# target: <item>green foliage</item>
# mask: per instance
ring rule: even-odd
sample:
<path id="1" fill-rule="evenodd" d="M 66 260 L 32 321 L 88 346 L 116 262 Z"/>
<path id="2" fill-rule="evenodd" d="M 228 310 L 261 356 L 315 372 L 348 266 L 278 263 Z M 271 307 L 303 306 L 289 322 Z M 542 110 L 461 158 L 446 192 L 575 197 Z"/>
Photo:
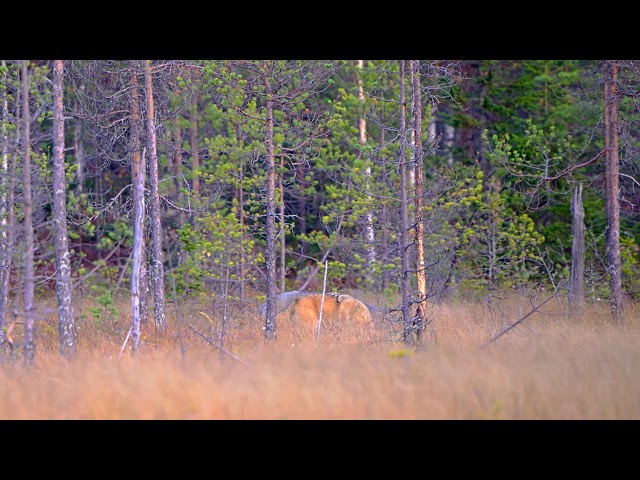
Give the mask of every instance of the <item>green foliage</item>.
<path id="1" fill-rule="evenodd" d="M 240 224 L 232 211 L 226 214 L 215 212 L 196 219 L 196 228 L 186 223 L 178 232 L 185 251 L 189 252 L 188 259 L 176 268 L 176 288 L 179 294 L 194 295 L 204 295 L 205 281 L 212 283 L 210 290 L 212 296 L 234 294 L 240 282 L 255 283 L 255 268 L 260 266 L 264 261 L 262 254 L 255 251 L 255 242 L 247 233 L 246 227 Z"/>
<path id="2" fill-rule="evenodd" d="M 117 318 L 118 310 L 114 303 L 109 289 L 104 288 L 102 294 L 94 298 L 98 306 L 94 307 L 87 307 L 93 317 L 96 325 L 106 331 L 108 322 L 110 325 Z M 92 288 L 94 292 L 99 288 L 93 285 Z"/>

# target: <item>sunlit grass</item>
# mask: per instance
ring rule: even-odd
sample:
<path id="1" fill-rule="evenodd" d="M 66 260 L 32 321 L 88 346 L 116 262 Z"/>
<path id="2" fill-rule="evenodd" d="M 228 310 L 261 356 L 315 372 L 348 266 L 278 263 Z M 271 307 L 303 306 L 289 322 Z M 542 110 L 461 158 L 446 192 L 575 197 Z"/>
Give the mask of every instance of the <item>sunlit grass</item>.
<path id="1" fill-rule="evenodd" d="M 168 334 L 156 335 L 153 323 L 144 326 L 140 353 L 135 357 L 126 338 L 130 322 L 130 307 L 126 301 L 117 301 L 118 316 L 99 326 L 87 312 L 88 299 L 74 306 L 78 329 L 78 358 L 70 364 L 59 358 L 55 307 L 41 316 L 36 326 L 36 366 L 27 370 L 20 359 L 21 326 L 17 324 L 13 333 L 15 360 L 5 359 L 0 367 L 0 419 L 640 419 L 640 315 L 632 304 L 626 308 L 626 324 L 620 328 L 610 320 L 607 305 L 589 305 L 581 318 L 566 316 L 562 305 L 554 300 L 494 342 L 489 341 L 532 308 L 528 299 L 512 299 L 490 305 L 457 303 L 430 305 L 429 316 L 436 334 L 419 350 L 401 343 L 402 326 L 389 319 L 379 322 L 368 332 L 352 332 L 348 326 L 336 332 L 326 332 L 321 338 L 283 320 L 278 325 L 278 341 L 266 343 L 254 303 L 232 308 L 225 324 L 219 311 L 194 303 L 168 308 Z"/>

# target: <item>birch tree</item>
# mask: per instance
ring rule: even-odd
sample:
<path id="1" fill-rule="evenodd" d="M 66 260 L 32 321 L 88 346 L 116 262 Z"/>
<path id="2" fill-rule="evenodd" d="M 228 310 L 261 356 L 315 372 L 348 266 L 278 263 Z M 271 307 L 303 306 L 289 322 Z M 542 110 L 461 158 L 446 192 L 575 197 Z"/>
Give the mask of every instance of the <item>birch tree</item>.
<path id="1" fill-rule="evenodd" d="M 145 174 L 144 158 L 140 151 L 140 120 L 138 74 L 136 61 L 130 61 L 131 71 L 130 115 L 131 145 L 131 166 L 133 186 L 134 218 L 134 233 L 132 259 L 131 286 L 132 318 L 132 349 L 134 354 L 138 352 L 140 340 L 141 306 L 141 298 L 144 293 L 140 278 L 144 260 L 144 216 L 145 204 L 144 200 Z"/>
<path id="2" fill-rule="evenodd" d="M 572 223 L 572 237 L 571 260 L 570 279 L 568 289 L 568 300 L 571 313 L 578 316 L 582 314 L 584 307 L 584 274 L 585 252 L 585 229 L 584 218 L 585 214 L 582 199 L 582 183 L 578 183 L 574 189 L 574 195 L 571 203 Z"/>
<path id="3" fill-rule="evenodd" d="M 10 274 L 12 262 L 13 246 L 15 178 L 16 161 L 13 152 L 10 131 L 10 125 L 8 94 L 9 80 L 7 61 L 2 60 L 1 72 L 2 76 L 1 90 L 2 112 L 1 139 L 2 143 L 1 150 L 2 157 L 0 185 L 0 348 L 4 347 L 6 339 L 5 327 L 7 320 L 10 286 Z M 17 133 L 17 124 L 14 129 L 14 139 Z"/>
<path id="4" fill-rule="evenodd" d="M 162 239 L 163 235 L 161 221 L 160 202 L 158 184 L 158 163 L 154 111 L 153 86 L 152 82 L 151 61 L 147 59 L 145 66 L 146 113 L 147 117 L 147 145 L 149 153 L 150 212 L 151 248 L 152 265 L 151 272 L 151 279 L 153 287 L 154 309 L 154 319 L 156 331 L 166 332 L 164 272 L 164 259 L 162 247 Z"/>
<path id="5" fill-rule="evenodd" d="M 399 79 L 399 93 L 400 123 L 399 127 L 400 135 L 399 155 L 400 173 L 400 195 L 401 221 L 400 240 L 401 272 L 401 287 L 402 305 L 401 305 L 403 324 L 403 341 L 408 344 L 412 343 L 413 333 L 413 317 L 411 313 L 410 270 L 411 264 L 410 265 L 409 249 L 410 245 L 409 238 L 410 227 L 409 220 L 409 204 L 408 193 L 410 186 L 407 162 L 406 145 L 406 140 L 407 130 L 406 126 L 405 77 L 405 60 L 399 62 L 400 81 Z"/>
<path id="6" fill-rule="evenodd" d="M 53 177 L 54 209 L 53 218 L 55 237 L 56 271 L 56 289 L 58 304 L 58 319 L 59 347 L 61 355 L 69 360 L 75 356 L 76 347 L 75 336 L 75 329 L 72 304 L 72 289 L 70 260 L 68 244 L 66 204 L 66 193 L 64 139 L 64 123 L 63 80 L 64 76 L 62 60 L 54 60 L 53 93 L 53 127 L 54 131 L 53 144 Z"/>
<path id="7" fill-rule="evenodd" d="M 34 306 L 34 237 L 32 215 L 31 166 L 31 150 L 30 127 L 31 121 L 29 103 L 29 80 L 28 60 L 22 60 L 22 93 L 23 115 L 23 185 L 24 197 L 23 201 L 24 207 L 24 270 L 25 274 L 23 316 L 24 314 L 24 358 L 27 365 L 32 365 L 35 360 L 35 351 L 34 332 L 35 324 L 33 312 Z"/>
<path id="8" fill-rule="evenodd" d="M 423 209 L 424 187 L 423 159 L 424 155 L 422 148 L 422 97 L 420 77 L 420 60 L 412 60 L 410 64 L 410 72 L 414 110 L 413 115 L 414 146 L 413 153 L 415 176 L 415 234 L 416 256 L 417 296 L 416 321 L 416 337 L 419 342 L 426 323 L 426 305 L 427 293 L 426 270 L 424 247 L 424 214 Z"/>

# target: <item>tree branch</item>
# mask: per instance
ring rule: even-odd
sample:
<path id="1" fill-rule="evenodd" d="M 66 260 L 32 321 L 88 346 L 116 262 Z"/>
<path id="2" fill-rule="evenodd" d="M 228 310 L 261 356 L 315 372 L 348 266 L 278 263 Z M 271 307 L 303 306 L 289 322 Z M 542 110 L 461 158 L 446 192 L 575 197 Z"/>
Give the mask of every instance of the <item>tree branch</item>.
<path id="1" fill-rule="evenodd" d="M 558 295 L 558 290 L 556 292 L 545 300 L 540 304 L 534 307 L 532 300 L 532 310 L 517 320 L 515 322 L 485 343 L 485 344 L 480 347 L 483 349 L 498 339 L 516 326 L 524 321 L 528 317 L 539 310 L 542 306 Z"/>

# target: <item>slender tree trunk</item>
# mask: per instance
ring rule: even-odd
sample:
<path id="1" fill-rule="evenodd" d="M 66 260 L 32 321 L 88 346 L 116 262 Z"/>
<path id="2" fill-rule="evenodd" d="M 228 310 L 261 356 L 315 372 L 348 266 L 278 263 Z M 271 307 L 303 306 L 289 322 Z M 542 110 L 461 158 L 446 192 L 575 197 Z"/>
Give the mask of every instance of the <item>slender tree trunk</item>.
<path id="1" fill-rule="evenodd" d="M 54 60 L 53 114 L 53 127 L 54 131 L 53 146 L 53 171 L 54 213 L 53 218 L 55 237 L 56 267 L 56 288 L 58 304 L 58 324 L 60 353 L 64 358 L 71 359 L 75 356 L 76 349 L 74 321 L 72 303 L 72 286 L 67 228 L 66 191 L 67 187 L 65 172 L 64 142 L 63 77 L 63 60 Z"/>
<path id="2" fill-rule="evenodd" d="M 271 86 L 268 74 L 267 61 L 262 65 L 266 99 L 266 171 L 267 189 L 266 234 L 266 304 L 265 337 L 269 340 L 275 340 L 277 331 L 276 320 L 276 257 L 275 224 L 275 170 L 273 102 L 271 98 Z"/>
<path id="3" fill-rule="evenodd" d="M 279 178 L 279 189 L 280 193 L 279 212 L 279 219 L 281 228 L 280 239 L 280 291 L 285 293 L 286 287 L 286 246 L 285 223 L 285 214 L 284 191 L 283 181 L 284 171 L 284 156 L 281 156 Z"/>
<path id="4" fill-rule="evenodd" d="M 307 186 L 306 177 L 306 166 L 304 162 L 301 162 L 297 165 L 295 174 L 298 192 L 298 196 L 297 200 L 298 206 L 298 230 L 301 235 L 306 235 L 307 230 L 306 221 L 306 212 L 307 208 L 306 203 L 306 195 L 305 191 Z M 307 255 L 308 248 L 307 247 L 307 242 L 301 239 L 299 243 L 300 253 L 303 256 Z"/>
<path id="5" fill-rule="evenodd" d="M 183 161 L 183 155 L 182 132 L 179 126 L 177 126 L 175 134 L 175 146 L 174 169 L 176 194 L 175 199 L 177 205 L 183 206 L 182 199 L 182 190 L 185 186 L 183 178 L 183 171 L 182 167 Z M 184 222 L 184 213 L 180 212 L 178 215 L 178 223 L 181 227 Z"/>
<path id="6" fill-rule="evenodd" d="M 399 62 L 400 71 L 399 92 L 400 116 L 400 143 L 399 147 L 400 177 L 400 196 L 401 218 L 400 246 L 401 264 L 401 287 L 402 305 L 403 331 L 403 341 L 408 344 L 412 343 L 413 333 L 413 319 L 411 312 L 410 278 L 409 275 L 410 266 L 409 247 L 409 234 L 410 226 L 409 222 L 408 177 L 408 172 L 406 150 L 406 136 L 407 132 L 406 125 L 405 88 L 405 60 Z"/>
<path id="7" fill-rule="evenodd" d="M 584 273 L 585 251 L 585 237 L 584 210 L 582 200 L 582 184 L 580 183 L 575 187 L 573 199 L 571 204 L 572 222 L 572 233 L 571 266 L 570 281 L 568 291 L 568 298 L 570 314 L 578 316 L 582 315 L 584 306 Z"/>
<path id="8" fill-rule="evenodd" d="M 152 254 L 152 278 L 154 302 L 154 319 L 156 331 L 164 333 L 166 329 L 164 271 L 163 265 L 164 261 L 162 245 L 163 232 L 161 222 L 160 202 L 158 180 L 158 167 L 157 148 L 155 128 L 153 92 L 151 68 L 151 62 L 147 59 L 145 67 L 145 81 L 147 113 L 147 139 L 149 154 L 150 211 Z"/>
<path id="9" fill-rule="evenodd" d="M 131 70 L 130 140 L 131 150 L 130 148 L 133 188 L 134 218 L 134 230 L 131 279 L 132 319 L 132 350 L 135 355 L 139 352 L 141 315 L 140 308 L 141 296 L 143 295 L 140 277 L 144 259 L 144 200 L 145 170 L 140 150 L 140 129 L 139 92 L 137 72 L 137 62 L 132 60 L 130 64 Z"/>
<path id="10" fill-rule="evenodd" d="M 239 172 L 240 177 L 239 181 L 238 202 L 238 221 L 241 227 L 242 233 L 242 238 L 244 239 L 245 232 L 244 215 L 244 191 L 243 186 L 244 178 L 243 159 L 240 155 Z M 240 254 L 241 255 L 239 268 L 240 288 L 240 299 L 244 302 L 245 296 L 245 267 L 246 259 L 244 245 Z M 241 138 L 241 128 L 239 125 L 238 130 L 238 138 Z"/>
<path id="11" fill-rule="evenodd" d="M 8 303 L 10 290 L 10 283 L 11 261 L 13 249 L 14 208 L 13 204 L 15 184 L 15 154 L 9 158 L 9 147 L 10 139 L 8 126 L 9 118 L 7 89 L 2 87 L 2 127 L 1 131 L 2 137 L 2 175 L 0 179 L 0 187 L 1 191 L 0 200 L 0 354 L 4 347 L 6 339 L 5 327 L 7 320 Z M 2 59 L 3 75 L 2 83 L 6 85 L 7 79 L 6 68 L 6 61 Z"/>
<path id="12" fill-rule="evenodd" d="M 369 277 L 371 280 L 371 269 L 376 260 L 375 237 L 373 222 L 373 212 L 369 209 L 366 214 L 365 233 L 365 237 L 367 244 L 367 258 Z M 359 144 L 364 147 L 367 141 L 367 127 L 363 110 L 359 117 L 358 128 L 359 135 L 358 136 Z M 361 108 L 364 110 L 365 97 L 361 75 L 364 68 L 364 60 L 358 60 L 356 65 L 360 72 L 357 83 L 358 87 L 358 97 L 361 103 Z M 365 170 L 365 190 L 368 194 L 370 188 L 371 168 L 369 161 L 371 159 L 367 159 L 367 166 Z"/>
<path id="13" fill-rule="evenodd" d="M 84 188 L 86 171 L 86 162 L 84 154 L 84 144 L 82 138 L 82 122 L 77 121 L 73 129 L 73 147 L 76 159 L 77 167 L 77 186 L 76 190 L 78 195 L 84 192 Z M 74 110 L 78 112 L 77 100 L 74 100 Z"/>
<path id="14" fill-rule="evenodd" d="M 24 347 L 25 361 L 27 365 L 33 365 L 35 358 L 34 327 L 35 327 L 33 308 L 34 294 L 34 237 L 32 215 L 31 165 L 30 115 L 29 102 L 29 75 L 27 66 L 28 60 L 22 60 L 22 91 L 23 113 L 23 140 L 24 154 L 23 165 L 24 217 L 25 239 L 24 267 L 25 271 L 24 300 Z"/>
<path id="15" fill-rule="evenodd" d="M 140 270 L 140 285 L 139 289 L 140 293 L 140 324 L 144 326 L 149 324 L 149 281 L 148 268 L 149 262 L 147 246 L 148 244 L 148 229 L 144 227 L 146 217 L 146 213 L 143 213 L 143 231 L 142 246 L 143 258 Z M 146 159 L 143 151 L 142 160 L 143 167 L 142 169 L 145 173 Z M 143 172 L 143 176 L 147 175 Z"/>
<path id="16" fill-rule="evenodd" d="M 620 214 L 619 191 L 619 154 L 618 121 L 617 76 L 617 61 L 613 60 L 605 62 L 606 73 L 605 78 L 605 100 L 606 104 L 605 135 L 609 142 L 604 144 L 607 149 L 606 195 L 608 208 L 608 244 L 609 250 L 608 254 L 610 279 L 610 308 L 612 316 L 615 322 L 622 323 L 624 319 L 623 313 L 620 241 Z"/>
<path id="17" fill-rule="evenodd" d="M 426 305 L 427 291 L 424 243 L 423 201 L 424 191 L 423 161 L 422 138 L 422 116 L 420 74 L 420 65 L 418 60 L 412 60 L 411 65 L 411 72 L 412 94 L 414 101 L 414 109 L 413 116 L 415 137 L 414 143 L 415 177 L 415 232 L 417 283 L 417 293 L 418 297 L 416 313 L 416 338 L 419 343 L 426 321 Z"/>
<path id="18" fill-rule="evenodd" d="M 200 192 L 199 169 L 198 131 L 198 96 L 194 93 L 192 102 L 191 123 L 191 145 L 192 167 L 192 188 L 194 192 Z"/>

